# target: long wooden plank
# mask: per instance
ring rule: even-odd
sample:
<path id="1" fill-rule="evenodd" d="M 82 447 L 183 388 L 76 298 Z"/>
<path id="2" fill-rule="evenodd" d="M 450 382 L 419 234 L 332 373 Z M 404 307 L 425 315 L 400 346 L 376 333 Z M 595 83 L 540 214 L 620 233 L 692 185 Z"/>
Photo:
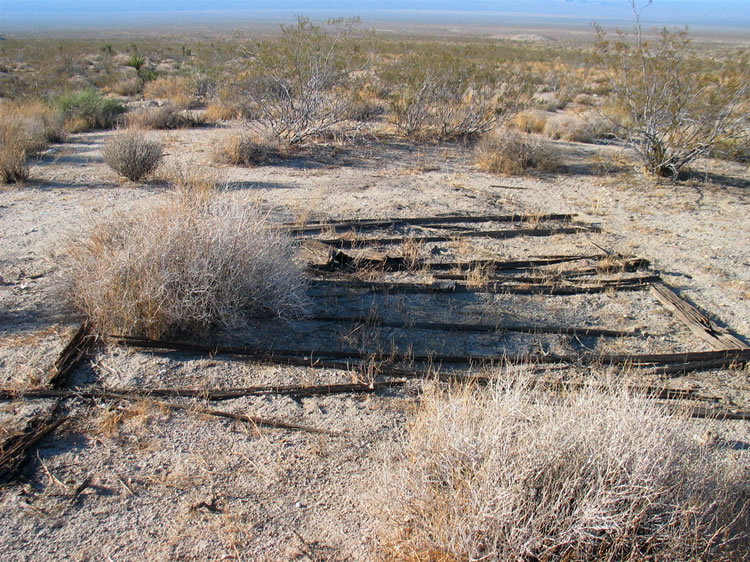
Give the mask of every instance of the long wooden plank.
<path id="1" fill-rule="evenodd" d="M 543 214 L 535 215 L 523 214 L 470 216 L 454 214 L 449 215 L 426 217 L 403 217 L 383 219 L 359 219 L 343 221 L 311 221 L 302 226 L 291 224 L 284 225 L 294 234 L 312 234 L 324 231 L 332 231 L 339 232 L 351 230 L 379 229 L 400 226 L 417 225 L 472 224 L 492 222 L 505 222 L 556 221 L 571 221 L 575 215 L 567 214 Z"/>
<path id="2" fill-rule="evenodd" d="M 661 366 L 671 365 L 688 367 L 692 363 L 716 362 L 711 368 L 734 365 L 744 365 L 750 362 L 750 350 L 730 350 L 703 352 L 686 352 L 662 354 L 597 354 L 593 353 L 564 355 L 548 354 L 506 354 L 481 356 L 401 353 L 380 354 L 373 352 L 356 350 L 296 349 L 282 349 L 262 350 L 257 348 L 210 345 L 187 342 L 155 340 L 114 335 L 108 338 L 115 343 L 135 348 L 185 351 L 202 353 L 234 355 L 274 363 L 327 368 L 346 368 L 348 364 L 327 361 L 328 358 L 356 361 L 378 358 L 395 362 L 413 362 L 417 363 L 478 365 L 485 364 L 555 364 Z"/>
<path id="3" fill-rule="evenodd" d="M 377 282 L 346 280 L 317 280 L 310 284 L 310 288 L 324 290 L 336 289 L 361 290 L 391 294 L 463 293 L 476 293 L 530 295 L 542 294 L 563 296 L 567 295 L 590 294 L 601 293 L 611 291 L 630 291 L 645 290 L 649 288 L 651 283 L 658 281 L 660 277 L 653 275 L 604 281 L 582 285 L 555 286 L 546 284 L 526 285 L 499 283 L 490 281 L 482 285 L 473 285 L 466 283 L 459 283 L 451 280 L 437 281 L 431 284 L 423 283 L 395 282 Z"/>
<path id="4" fill-rule="evenodd" d="M 695 307 L 677 294 L 673 289 L 661 281 L 652 285 L 652 292 L 660 302 L 678 318 L 683 321 L 694 334 L 708 343 L 717 350 L 734 349 L 750 349 L 750 347 L 727 330 L 717 325 Z"/>
<path id="5" fill-rule="evenodd" d="M 542 333 L 548 333 L 585 336 L 610 337 L 642 337 L 646 335 L 637 330 L 618 330 L 593 327 L 577 327 L 534 325 L 487 324 L 475 323 L 471 324 L 463 323 L 447 323 L 412 321 L 389 321 L 368 316 L 331 316 L 317 315 L 307 318 L 307 320 L 317 322 L 364 323 L 380 327 L 402 329 L 414 329 L 436 331 L 471 332 L 486 333 L 508 332 L 531 333 L 535 334 Z"/>
<path id="6" fill-rule="evenodd" d="M 462 237 L 476 237 L 496 239 L 506 239 L 523 236 L 536 237 L 546 237 L 558 235 L 576 234 L 586 232 L 596 233 L 602 231 L 599 227 L 583 225 L 572 227 L 548 228 L 531 228 L 477 231 L 477 230 L 457 232 L 450 235 L 422 236 L 400 237 L 348 239 L 337 238 L 331 239 L 319 239 L 318 241 L 336 248 L 347 249 L 377 245 L 387 245 L 402 244 L 410 242 L 417 243 L 446 242 Z"/>

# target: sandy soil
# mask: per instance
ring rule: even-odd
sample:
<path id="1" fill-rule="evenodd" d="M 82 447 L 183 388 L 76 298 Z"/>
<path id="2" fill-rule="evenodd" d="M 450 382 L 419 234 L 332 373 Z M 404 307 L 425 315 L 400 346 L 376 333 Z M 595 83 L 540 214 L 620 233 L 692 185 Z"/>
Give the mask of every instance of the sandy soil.
<path id="1" fill-rule="evenodd" d="M 0 558 L 5 559 L 318 559 L 363 560 L 375 558 L 378 541 L 377 484 L 383 481 L 383 462 L 392 455 L 416 396 L 414 386 L 370 395 L 325 396 L 296 400 L 286 397 L 250 397 L 220 403 L 220 408 L 332 430 L 335 435 L 257 428 L 182 411 L 167 411 L 150 402 L 68 401 L 64 406 L 72 420 L 40 444 L 17 483 L 0 491 Z M 356 147 L 323 146 L 316 154 L 249 170 L 213 164 L 213 148 L 239 124 L 213 128 L 148 133 L 167 143 L 167 161 L 214 168 L 234 195 L 261 203 L 282 221 L 368 217 L 527 212 L 576 213 L 581 222 L 601 225 L 602 233 L 489 242 L 477 240 L 422 248 L 422 252 L 459 258 L 503 256 L 507 258 L 606 250 L 648 258 L 664 279 L 713 318 L 748 341 L 750 334 L 750 173 L 744 167 L 710 161 L 688 182 L 654 186 L 626 170 L 602 175 L 601 162 L 617 162 L 621 148 L 560 143 L 573 173 L 504 178 L 476 171 L 468 148 L 452 146 L 417 146 L 394 140 L 371 139 Z M 122 182 L 101 162 L 101 147 L 111 132 L 75 134 L 65 144 L 52 146 L 31 168 L 31 179 L 24 187 L 0 187 L 0 375 L 4 386 L 21 389 L 37 386 L 79 322 L 67 305 L 64 281 L 66 239 L 84 235 L 90 225 L 115 210 L 135 209 L 165 195 L 165 186 L 156 180 L 140 186 Z M 181 385 L 198 388 L 352 381 L 353 373 L 343 370 L 260 365 L 243 360 L 186 353 L 145 353 L 110 345 L 101 348 L 75 372 L 71 385 L 143 389 Z M 609 298 L 493 298 L 456 304 L 455 312 L 474 319 L 486 314 L 643 329 L 652 335 L 637 342 L 597 342 L 595 350 L 708 350 L 648 294 L 618 294 Z M 728 370 L 676 378 L 669 384 L 697 388 L 737 407 L 750 407 L 750 371 Z M 260 327 L 265 343 L 283 345 L 343 341 L 351 333 L 307 333 L 295 324 Z M 23 427 L 25 421 L 52 402 L 0 402 L 1 438 Z M 702 422 L 696 433 L 711 425 L 726 442 L 750 443 L 747 422 Z M 506 345 L 522 350 L 567 350 L 577 342 L 539 337 L 509 339 Z M 384 310 L 414 306 L 417 313 L 432 314 L 442 305 L 428 300 L 377 303 Z M 421 337 L 424 346 L 492 347 L 496 341 L 433 341 Z M 74 490 L 85 480 L 90 484 L 77 498 Z M 377 306 L 354 299 L 348 306 Z"/>

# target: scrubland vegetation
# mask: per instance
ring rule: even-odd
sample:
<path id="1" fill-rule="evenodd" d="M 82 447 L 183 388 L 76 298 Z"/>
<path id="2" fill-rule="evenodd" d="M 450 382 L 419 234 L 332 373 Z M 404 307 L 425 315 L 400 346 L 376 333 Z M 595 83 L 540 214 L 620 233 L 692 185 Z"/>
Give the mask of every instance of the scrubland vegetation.
<path id="1" fill-rule="evenodd" d="M 685 31 L 663 30 L 659 36 L 645 36 L 639 22 L 633 35 L 621 33 L 613 41 L 600 29 L 595 44 L 567 44 L 552 49 L 540 44 L 465 38 L 450 42 L 424 37 L 417 39 L 387 38 L 366 30 L 358 20 L 337 20 L 319 25 L 301 17 L 294 25 L 282 26 L 279 36 L 183 44 L 167 39 L 141 43 L 93 45 L 83 41 L 7 41 L 0 58 L 7 77 L 0 88 L 0 95 L 30 107 L 49 106 L 58 110 L 53 120 L 71 131 L 110 128 L 121 122 L 143 128 L 164 129 L 191 127 L 241 117 L 252 131 L 240 144 L 263 139 L 270 147 L 248 157 L 219 155 L 221 160 L 243 165 L 267 161 L 261 153 L 337 139 L 351 140 L 361 135 L 395 134 L 418 142 L 475 142 L 502 129 L 515 128 L 531 137 L 521 144 L 546 148 L 532 136 L 585 143 L 620 142 L 630 147 L 648 175 L 674 177 L 702 155 L 747 160 L 748 56 L 726 50 L 708 57 L 692 45 Z M 24 176 L 24 158 L 36 148 L 3 141 L 6 182 Z M 157 100 L 161 105 L 127 113 L 116 95 Z M 525 166 L 501 166 L 503 173 L 520 173 Z M 204 113 L 185 112 L 202 106 Z"/>
<path id="2" fill-rule="evenodd" d="M 650 399 L 624 391 L 621 382 L 593 383 L 560 396 L 531 385 L 529 373 L 507 373 L 490 388 L 457 388 L 449 391 L 435 386 L 425 392 L 419 412 L 409 427 L 402 456 L 390 471 L 384 503 L 394 527 L 388 558 L 399 560 L 471 560 L 482 559 L 584 560 L 742 558 L 747 548 L 748 474 L 742 467 L 723 459 L 720 451 L 705 443 L 685 415 L 669 413 Z"/>
<path id="3" fill-rule="evenodd" d="M 600 29 L 592 44 L 544 44 L 476 38 L 386 37 L 364 29 L 359 20 L 337 20 L 318 25 L 303 17 L 273 36 L 186 42 L 172 38 L 100 44 L 85 41 L 10 39 L 0 46 L 0 177 L 6 184 L 33 180 L 33 155 L 77 132 L 114 129 L 104 144 L 102 159 L 118 174 L 136 183 L 154 175 L 171 185 L 148 209 L 111 215 L 69 245 L 69 291 L 75 307 L 101 334 L 202 337 L 212 330 L 240 327 L 250 317 L 293 317 L 305 314 L 305 280 L 291 239 L 257 209 L 219 188 L 217 178 L 177 165 L 163 165 L 165 130 L 241 122 L 241 135 L 234 131 L 209 150 L 217 166 L 272 166 L 314 147 L 345 144 L 355 152 L 358 141 L 464 146 L 480 172 L 505 175 L 572 173 L 561 148 L 566 143 L 612 143 L 627 149 L 628 164 L 651 180 L 673 179 L 705 155 L 748 162 L 749 69 L 747 55 L 718 48 L 709 56 L 694 46 L 685 32 L 665 30 L 646 36 L 639 23 L 632 35 L 620 34 L 613 40 Z M 485 388 L 453 389 L 427 386 L 392 467 L 383 519 L 389 527 L 386 558 L 405 560 L 581 560 L 742 558 L 747 552 L 748 470 L 728 463 L 720 450 L 700 442 L 687 418 L 607 382 L 551 396 L 521 376 L 509 374 L 505 381 Z"/>

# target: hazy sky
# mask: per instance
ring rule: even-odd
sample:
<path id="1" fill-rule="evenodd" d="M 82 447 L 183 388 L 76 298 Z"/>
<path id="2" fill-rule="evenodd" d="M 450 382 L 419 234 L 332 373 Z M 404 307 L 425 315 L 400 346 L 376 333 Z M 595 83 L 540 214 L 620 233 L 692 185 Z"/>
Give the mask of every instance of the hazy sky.
<path id="1" fill-rule="evenodd" d="M 377 19 L 379 13 L 382 17 L 416 19 L 421 15 L 451 19 L 453 11 L 464 12 L 463 17 L 472 17 L 465 12 L 485 12 L 472 16 L 494 24 L 505 18 L 554 18 L 586 22 L 631 21 L 629 0 L 469 0 L 464 2 L 444 0 L 388 0 L 377 2 L 358 0 L 0 0 L 0 20 L 12 25 L 48 20 L 53 16 L 64 14 L 64 20 L 74 20 L 77 16 L 126 12 L 224 12 L 228 13 L 242 11 L 246 14 L 261 11 L 271 14 L 293 13 L 310 14 L 362 15 L 365 21 Z M 654 0 L 652 5 L 643 10 L 644 21 L 656 25 L 699 25 L 750 26 L 750 0 Z M 639 0 L 642 6 L 648 0 Z"/>

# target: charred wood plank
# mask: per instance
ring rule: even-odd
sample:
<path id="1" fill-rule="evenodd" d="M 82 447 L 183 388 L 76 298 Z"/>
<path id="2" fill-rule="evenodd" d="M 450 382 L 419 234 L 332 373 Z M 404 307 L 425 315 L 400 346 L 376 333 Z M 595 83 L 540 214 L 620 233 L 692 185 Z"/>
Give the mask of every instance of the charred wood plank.
<path id="1" fill-rule="evenodd" d="M 686 352 L 662 354 L 526 354 L 504 354 L 483 356 L 399 353 L 383 354 L 358 350 L 301 350 L 282 349 L 266 350 L 244 347 L 216 346 L 186 342 L 154 340 L 124 336 L 108 336 L 115 343 L 135 348 L 232 355 L 273 363 L 325 368 L 348 368 L 350 364 L 327 359 L 347 359 L 353 361 L 379 359 L 393 363 L 401 362 L 410 363 L 481 365 L 556 364 L 600 365 L 625 365 L 653 367 L 674 365 L 689 369 L 693 364 L 700 370 L 707 361 L 725 367 L 746 365 L 750 360 L 750 350 L 732 350 L 701 352 Z M 399 376 L 410 371 L 404 369 L 395 368 Z"/>
<path id="2" fill-rule="evenodd" d="M 538 237 L 543 237 L 591 232 L 595 233 L 602 231 L 597 226 L 579 225 L 572 227 L 548 228 L 536 228 L 493 230 L 480 231 L 476 230 L 460 232 L 448 235 L 377 238 L 345 239 L 341 238 L 327 239 L 322 239 L 318 241 L 336 248 L 347 249 L 362 247 L 401 244 L 409 242 L 423 243 L 438 242 L 446 242 L 454 240 L 458 237 L 476 237 L 496 239 L 506 239 L 523 236 Z"/>
<path id="3" fill-rule="evenodd" d="M 718 326 L 694 306 L 681 297 L 670 287 L 662 282 L 652 285 L 652 292 L 660 302 L 678 318 L 684 322 L 692 332 L 718 350 L 733 349 L 750 349 L 750 347 L 726 329 Z"/>
<path id="4" fill-rule="evenodd" d="M 87 354 L 91 343 L 91 338 L 90 329 L 88 323 L 84 321 L 76 331 L 71 339 L 61 352 L 52 367 L 49 374 L 48 384 L 53 387 L 58 388 L 64 386 L 67 382 L 71 373 L 75 368 Z"/>
<path id="5" fill-rule="evenodd" d="M 26 400 L 56 398 L 62 399 L 81 398 L 85 399 L 106 398 L 114 395 L 121 396 L 127 395 L 133 399 L 161 397 L 184 398 L 195 398 L 211 401 L 221 401 L 253 396 L 265 396 L 269 395 L 288 396 L 297 398 L 323 395 L 373 393 L 382 389 L 403 386 L 404 380 L 390 380 L 368 384 L 355 383 L 351 384 L 303 385 L 278 385 L 220 389 L 180 388 L 130 389 L 43 389 L 20 391 L 0 388 L 0 399 L 11 400 L 22 399 Z"/>
<path id="6" fill-rule="evenodd" d="M 511 284 L 490 281 L 481 285 L 475 285 L 464 283 L 458 283 L 451 280 L 437 280 L 431 284 L 402 282 L 378 282 L 343 280 L 317 280 L 311 284 L 311 288 L 361 290 L 391 294 L 457 293 L 479 293 L 529 295 L 541 294 L 565 296 L 569 295 L 603 293 L 609 291 L 627 291 L 648 289 L 651 283 L 661 280 L 657 275 L 652 275 L 616 280 L 603 280 L 594 284 L 576 285 L 529 284 L 525 285 Z"/>
<path id="7" fill-rule="evenodd" d="M 19 434 L 10 437 L 0 447 L 0 485 L 8 484 L 17 476 L 27 459 L 29 451 L 42 439 L 51 433 L 66 421 L 67 417 L 57 415 L 57 407 L 54 407 L 49 413 L 39 415 L 29 421 L 25 429 Z"/>
<path id="8" fill-rule="evenodd" d="M 309 221 L 303 227 L 290 224 L 285 225 L 293 234 L 313 234 L 327 231 L 342 232 L 352 230 L 358 231 L 389 228 L 400 226 L 423 225 L 471 224 L 494 222 L 503 222 L 507 223 L 537 221 L 571 221 L 575 215 L 569 214 L 543 214 L 537 215 L 521 214 L 468 216 L 455 214 L 450 215 L 427 217 L 405 217 L 382 219 L 359 219 L 344 221 Z"/>
<path id="9" fill-rule="evenodd" d="M 639 337 L 644 335 L 640 330 L 619 330 L 590 327 L 577 327 L 529 325 L 489 324 L 475 323 L 471 324 L 410 321 L 388 321 L 367 316 L 328 316 L 318 315 L 307 319 L 316 322 L 332 322 L 369 324 L 387 328 L 466 332 L 495 333 L 509 332 L 532 333 L 548 333 L 585 336 L 618 337 Z"/>

